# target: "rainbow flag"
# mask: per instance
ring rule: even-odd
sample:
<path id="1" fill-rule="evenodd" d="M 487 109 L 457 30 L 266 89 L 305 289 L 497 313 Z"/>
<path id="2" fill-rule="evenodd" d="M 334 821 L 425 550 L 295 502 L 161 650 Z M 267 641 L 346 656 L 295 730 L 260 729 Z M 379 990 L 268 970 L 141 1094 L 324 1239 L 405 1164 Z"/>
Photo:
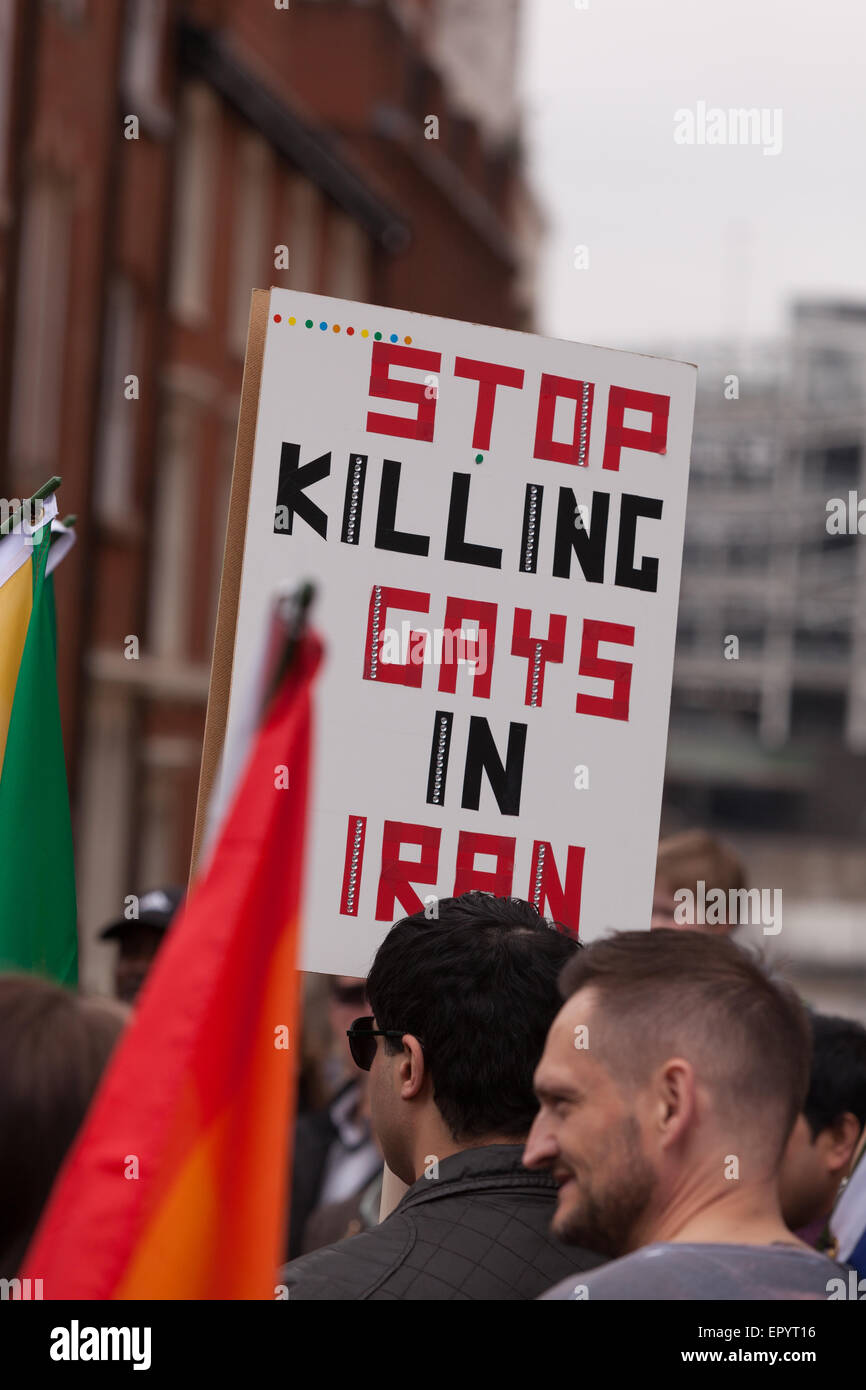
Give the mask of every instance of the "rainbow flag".
<path id="1" fill-rule="evenodd" d="M 23 1266 L 37 1275 L 46 1299 L 272 1299 L 284 1247 L 290 1136 L 300 1041 L 296 957 L 299 932 L 312 714 L 312 682 L 322 653 L 315 637 L 305 635 L 256 739 L 232 806 L 207 866 L 170 930 L 78 1138 L 58 1178 Z"/>
<path id="2" fill-rule="evenodd" d="M 34 971 L 73 986 L 77 979 L 77 921 L 71 824 L 56 675 L 56 626 L 51 568 L 58 552 L 50 553 L 53 538 L 51 519 L 57 504 L 51 499 L 44 511 L 45 523 L 34 530 L 24 525 L 0 540 L 0 863 L 3 867 L 0 901 L 0 969 Z"/>

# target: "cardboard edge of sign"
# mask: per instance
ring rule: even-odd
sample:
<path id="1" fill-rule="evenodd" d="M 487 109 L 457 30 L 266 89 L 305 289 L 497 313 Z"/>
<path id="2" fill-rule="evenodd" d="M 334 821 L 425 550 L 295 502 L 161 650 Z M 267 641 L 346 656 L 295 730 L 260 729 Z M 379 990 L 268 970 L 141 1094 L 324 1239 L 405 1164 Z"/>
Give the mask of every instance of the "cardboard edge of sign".
<path id="1" fill-rule="evenodd" d="M 208 807 L 218 772 L 227 722 L 254 450 L 257 424 L 259 395 L 271 290 L 253 290 L 252 295 L 223 560 L 196 808 L 190 869 L 190 882 L 194 879 L 204 836 Z"/>

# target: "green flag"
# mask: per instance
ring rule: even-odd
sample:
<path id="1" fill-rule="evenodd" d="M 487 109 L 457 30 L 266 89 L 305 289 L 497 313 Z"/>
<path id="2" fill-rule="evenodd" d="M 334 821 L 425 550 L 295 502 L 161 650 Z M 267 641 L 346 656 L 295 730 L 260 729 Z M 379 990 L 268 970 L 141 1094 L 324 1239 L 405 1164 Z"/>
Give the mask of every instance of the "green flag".
<path id="1" fill-rule="evenodd" d="M 46 574 L 52 528 L 46 525 L 31 552 L 32 592 L 30 613 L 16 678 L 0 772 L 0 970 L 23 970 L 42 974 L 69 986 L 77 983 L 77 921 L 70 811 L 61 727 L 56 670 L 56 627 L 52 576 Z M 7 587 L 0 588 L 0 608 Z"/>

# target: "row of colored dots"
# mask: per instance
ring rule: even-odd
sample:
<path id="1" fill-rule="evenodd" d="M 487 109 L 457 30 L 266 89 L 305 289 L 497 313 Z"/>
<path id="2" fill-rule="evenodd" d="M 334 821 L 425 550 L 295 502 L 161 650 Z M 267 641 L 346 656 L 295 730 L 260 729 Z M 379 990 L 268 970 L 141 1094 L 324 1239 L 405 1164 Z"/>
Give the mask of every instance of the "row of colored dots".
<path id="1" fill-rule="evenodd" d="M 340 324 L 335 323 L 330 326 L 332 332 L 337 333 L 343 331 Z M 315 324 L 314 319 L 306 319 L 304 326 L 309 329 L 314 328 Z M 348 336 L 354 335 L 356 329 L 352 326 L 347 326 L 344 330 Z M 377 331 L 372 334 L 374 340 L 379 341 L 383 339 L 383 332 Z M 329 328 L 327 321 L 320 321 L 318 325 L 320 330 L 325 331 Z M 393 333 L 389 335 L 390 342 L 396 343 L 400 340 L 398 334 Z M 290 326 L 295 326 L 297 322 L 296 316 L 289 316 L 287 321 Z M 275 313 L 272 320 L 276 323 L 282 322 L 282 317 L 279 313 Z M 362 329 L 359 334 L 363 338 L 368 338 L 370 334 L 368 329 Z M 477 464 L 483 462 L 484 455 L 479 453 L 474 457 Z M 412 337 L 408 335 L 403 338 L 403 342 L 408 345 L 412 343 Z"/>
<path id="2" fill-rule="evenodd" d="M 340 324 L 335 323 L 330 326 L 332 332 L 337 333 L 343 331 Z M 400 340 L 398 334 L 391 333 L 388 338 L 392 343 L 396 343 Z M 356 329 L 352 326 L 348 326 L 344 330 L 348 336 L 354 335 Z M 305 327 L 309 329 L 315 327 L 314 320 L 308 318 L 305 322 Z M 322 321 L 318 324 L 319 330 L 326 331 L 329 325 L 326 321 Z M 363 338 L 370 337 L 369 329 L 361 329 L 359 335 Z M 372 335 L 376 341 L 383 340 L 382 332 L 376 331 Z M 287 321 L 290 326 L 294 326 L 297 321 L 296 316 L 289 316 Z M 283 320 L 281 314 L 274 314 L 273 319 L 275 323 L 279 323 Z M 412 343 L 412 337 L 407 335 L 403 338 L 403 342 L 408 345 Z"/>

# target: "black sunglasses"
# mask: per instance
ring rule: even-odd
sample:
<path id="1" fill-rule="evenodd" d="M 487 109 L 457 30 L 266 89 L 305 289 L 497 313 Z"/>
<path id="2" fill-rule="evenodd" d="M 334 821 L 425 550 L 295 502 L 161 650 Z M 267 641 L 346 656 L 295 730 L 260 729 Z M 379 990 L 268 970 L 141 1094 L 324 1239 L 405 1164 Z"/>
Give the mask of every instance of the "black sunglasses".
<path id="1" fill-rule="evenodd" d="M 351 1056 L 358 1067 L 365 1071 L 370 1071 L 376 1052 L 376 1038 L 380 1036 L 401 1039 L 407 1030 L 377 1030 L 372 1027 L 375 1021 L 374 1016 L 364 1016 L 354 1020 L 347 1034 Z"/>

